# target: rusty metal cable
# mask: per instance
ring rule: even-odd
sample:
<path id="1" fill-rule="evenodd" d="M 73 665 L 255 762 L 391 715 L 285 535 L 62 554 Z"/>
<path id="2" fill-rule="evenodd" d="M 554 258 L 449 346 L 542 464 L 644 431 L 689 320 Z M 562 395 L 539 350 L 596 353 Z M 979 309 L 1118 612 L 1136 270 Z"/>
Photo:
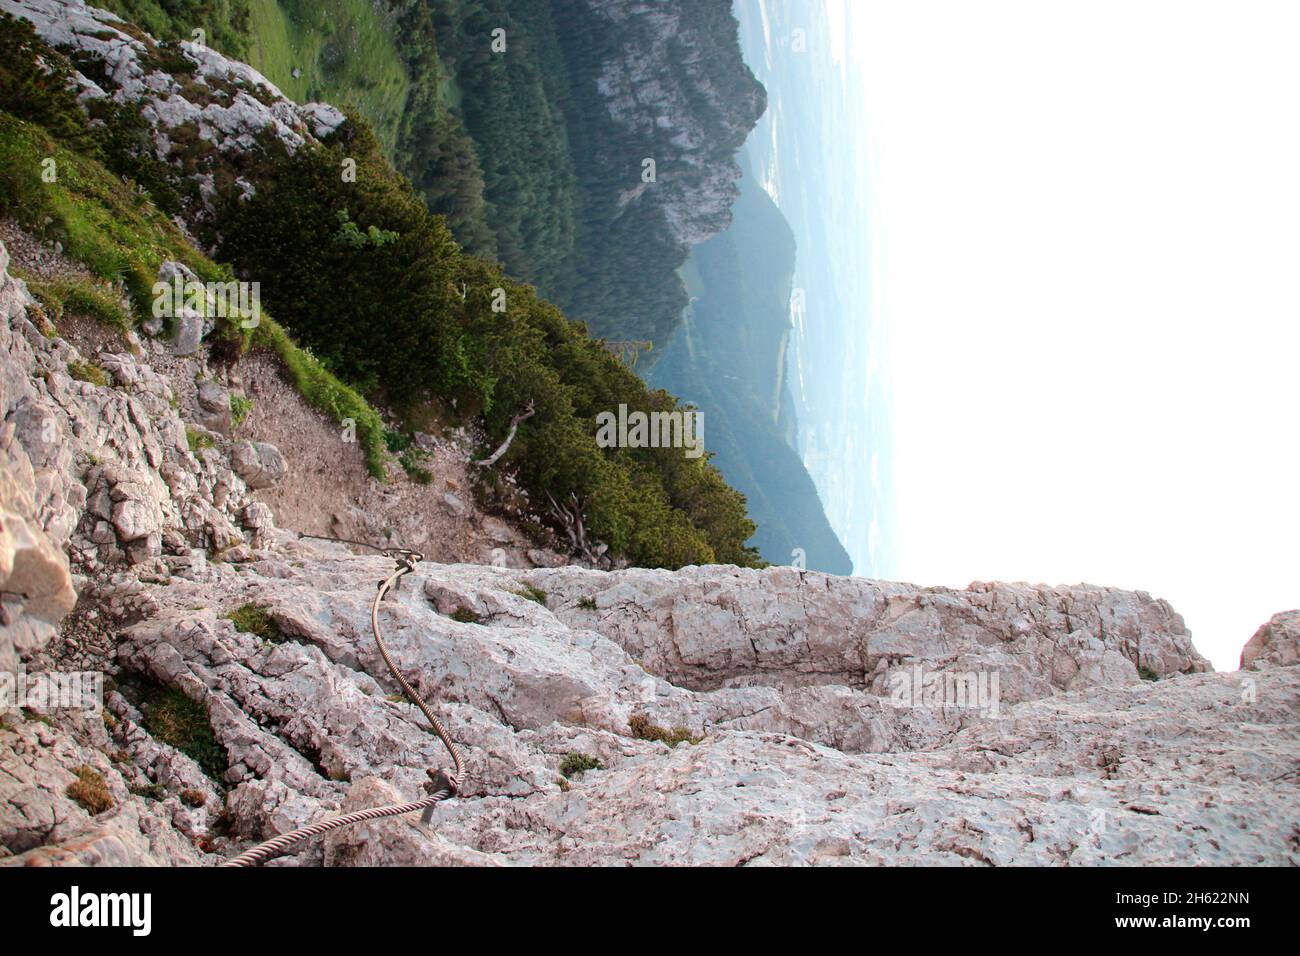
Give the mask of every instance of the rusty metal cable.
<path id="1" fill-rule="evenodd" d="M 377 546 L 365 541 L 349 538 L 300 532 L 296 532 L 299 539 L 307 539 L 334 542 L 362 547 L 390 557 L 407 553 L 414 554 L 417 552 L 409 552 L 401 548 Z"/>
<path id="2" fill-rule="evenodd" d="M 258 865 L 282 853 L 299 842 L 335 829 L 364 821 L 422 811 L 424 823 L 428 821 L 436 804 L 456 794 L 464 782 L 465 770 L 462 754 L 443 724 L 397 668 L 390 656 L 382 636 L 379 620 L 379 606 L 389 591 L 398 586 L 405 575 L 413 572 L 422 555 L 405 549 L 377 549 L 396 558 L 398 568 L 379 585 L 372 607 L 371 620 L 373 633 L 380 653 L 386 665 L 407 696 L 427 718 L 433 731 L 449 752 L 455 768 L 451 776 L 441 769 L 428 769 L 430 780 L 425 785 L 428 796 L 410 803 L 370 808 L 323 820 L 264 842 L 226 861 L 223 867 L 246 867 Z"/>

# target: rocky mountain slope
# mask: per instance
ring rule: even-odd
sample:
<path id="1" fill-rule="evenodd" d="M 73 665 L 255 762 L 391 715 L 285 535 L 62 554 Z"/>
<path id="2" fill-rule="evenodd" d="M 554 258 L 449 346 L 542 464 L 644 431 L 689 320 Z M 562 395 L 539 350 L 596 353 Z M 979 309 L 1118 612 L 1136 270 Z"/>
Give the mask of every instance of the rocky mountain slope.
<path id="1" fill-rule="evenodd" d="M 383 480 L 386 459 L 396 455 L 412 479 L 427 478 L 425 436 L 466 428 L 478 436 L 478 456 L 485 456 L 511 433 L 515 416 L 531 409 L 507 455 L 492 469 L 472 471 L 477 496 L 500 514 L 522 516 L 541 545 L 574 537 L 573 548 L 605 559 L 671 567 L 724 560 L 744 566 L 757 561 L 743 499 L 706 460 L 687 462 L 647 449 L 602 448 L 590 424 L 601 411 L 625 405 L 647 411 L 674 408 L 674 397 L 650 390 L 577 323 L 502 272 L 500 265 L 465 255 L 384 158 L 364 122 L 347 120 L 324 103 L 293 104 L 258 73 L 195 42 L 157 39 L 104 11 L 63 0 L 2 0 L 0 10 L 18 15 L 3 31 L 0 209 L 42 239 L 63 244 L 90 272 L 76 293 L 98 296 L 109 286 L 128 293 L 124 326 L 152 325 L 160 260 L 180 261 L 207 282 L 261 285 L 262 322 L 250 329 L 177 315 L 188 349 L 213 334 L 224 341 L 224 366 L 260 351 L 279 352 L 295 388 L 336 420 L 336 441 L 353 422 L 370 474 Z M 372 509 L 345 501 L 347 476 L 331 476 L 329 502 L 300 496 L 302 505 L 372 515 Z M 275 443 L 302 434 L 287 421 L 263 420 Z M 35 183 L 28 172 L 52 162 L 73 172 Z M 376 521 L 376 530 L 396 530 L 389 511 Z M 584 511 L 579 528 L 569 510 Z"/>
<path id="2" fill-rule="evenodd" d="M 247 197 L 255 188 L 240 172 L 269 151 L 290 153 L 336 130 L 344 121 L 342 112 L 324 103 L 294 104 L 254 69 L 201 44 L 175 40 L 159 42 L 105 10 L 64 0 L 3 0 L 0 10 L 29 22 L 47 44 L 71 56 L 78 68 L 72 75 L 80 104 L 93 116 L 108 122 L 123 122 L 123 114 L 100 114 L 96 108 L 127 105 L 143 119 L 142 131 L 157 162 L 177 167 L 170 176 L 190 226 L 208 223 L 216 202 Z"/>
<path id="3" fill-rule="evenodd" d="M 214 865 L 256 842 L 343 809 L 415 797 L 443 753 L 390 677 L 370 634 L 370 602 L 392 559 L 302 532 L 419 548 L 427 559 L 385 603 L 381 618 L 399 669 L 442 713 L 469 761 L 464 793 L 439 806 L 429 826 L 405 817 L 337 831 L 274 864 L 897 863 L 1300 863 L 1298 611 L 1276 616 L 1249 641 L 1239 674 L 1209 674 L 1178 614 L 1149 595 L 1097 587 L 978 583 L 960 592 L 774 568 L 760 571 L 721 566 L 603 572 L 571 565 L 473 504 L 466 459 L 483 441 L 423 437 L 427 485 L 373 460 L 362 443 L 339 441 L 342 414 L 362 402 L 280 335 L 233 362 L 204 314 L 184 312 L 172 322 L 104 322 L 130 293 L 67 252 L 130 233 L 127 286 L 210 268 L 145 201 L 125 205 L 87 165 L 6 114 L 0 129 L 59 156 L 69 217 L 83 228 L 58 240 L 0 219 L 0 691 L 0 863 Z M 159 43 L 78 4 L 1 0 L 76 58 L 83 106 L 135 105 L 154 157 L 172 171 L 186 225 L 199 230 L 221 203 L 245 194 L 262 151 L 290 152 L 339 121 L 327 106 L 290 104 L 257 74 L 208 50 Z M 16 701 L 17 676 L 106 673 L 103 708 L 69 708 L 30 693 Z M 1 141 L 34 177 L 40 164 Z M 98 191 L 118 205 L 76 204 Z M 700 5 L 705 22 L 725 5 Z"/>
<path id="4" fill-rule="evenodd" d="M 628 233 L 621 242 L 598 237 L 589 255 L 617 282 L 640 282 L 662 251 L 663 288 L 681 289 L 675 270 L 691 245 L 730 223 L 740 172 L 734 153 L 763 107 L 763 93 L 729 42 L 709 56 L 705 48 L 736 27 L 725 4 L 639 6 L 620 3 L 560 4 L 568 66 L 556 67 L 573 82 L 575 103 L 567 112 L 575 135 L 589 135 L 599 147 L 582 161 L 592 164 L 586 189 Z M 38 35 L 71 58 L 80 104 L 94 116 L 119 124 L 121 111 L 138 121 L 136 152 L 143 153 L 155 195 L 172 194 L 189 230 L 209 244 L 232 231 L 218 213 L 246 206 L 260 184 L 295 176 L 281 172 L 276 161 L 333 135 L 348 136 L 341 113 L 324 103 L 292 103 L 259 72 L 212 49 L 172 37 L 155 39 L 104 11 L 63 0 L 2 0 L 0 7 L 33 23 Z M 709 448 L 730 484 L 745 494 L 759 532 L 752 542 L 768 560 L 784 564 L 799 547 L 813 569 L 848 574 L 850 562 L 827 525 L 811 481 L 775 425 L 748 410 L 775 402 L 777 370 L 781 367 L 787 293 L 735 299 L 721 291 L 700 303 L 702 349 L 673 349 L 662 339 L 644 364 L 663 354 L 668 368 L 650 383 L 694 400 L 712 424 Z M 264 255 L 240 262 L 240 278 L 262 278 L 264 299 L 300 340 L 338 368 L 338 358 L 275 307 L 286 298 L 261 270 Z M 522 40 L 472 74 L 474 88 L 494 88 L 502 68 L 514 83 L 527 47 Z M 487 108 L 469 111 L 480 134 L 515 128 Z M 471 71 L 478 32 L 443 51 Z M 620 337 L 627 307 L 601 308 L 613 324 L 596 324 L 603 332 Z M 659 166 L 656 183 L 640 181 L 640 157 L 652 157 Z M 539 16 L 527 18 L 526 28 L 539 32 L 550 22 Z M 640 307 L 650 301 L 641 290 L 626 296 Z M 750 344 L 742 350 L 722 347 L 737 337 Z M 597 285 L 583 280 L 584 294 L 597 294 Z M 517 191 L 508 203 L 512 209 L 524 202 Z M 668 236 L 661 249 L 648 236 Z M 581 38 L 604 38 L 592 49 Z M 740 248 L 741 258 L 752 259 L 752 248 Z M 715 363 L 706 352 L 729 357 Z M 717 281 L 739 281 L 731 272 Z M 615 261 L 629 253 L 636 263 Z M 670 311 L 676 324 L 680 301 Z"/>
<path id="5" fill-rule="evenodd" d="M 1300 748 L 1296 612 L 1278 617 L 1250 643 L 1244 672 L 1210 674 L 1178 615 L 1161 600 L 1108 588 L 980 584 L 959 592 L 777 569 L 691 568 L 676 572 L 423 563 L 381 610 L 396 665 L 443 713 L 470 766 L 464 794 L 439 806 L 429 826 L 405 817 L 340 830 L 276 865 L 412 864 L 779 863 L 1143 864 L 1300 862 L 1300 804 L 1294 780 Z M 443 753 L 388 676 L 369 631 L 369 601 L 392 561 L 282 530 L 240 442 L 223 437 L 194 454 L 185 437 L 206 409 L 180 386 L 197 368 L 176 362 L 171 343 L 143 338 L 93 356 L 111 375 L 98 385 L 68 374 L 82 353 L 49 326 L 22 281 L 10 276 L 8 250 L 0 251 L 0 548 L 4 667 L 21 658 L 28 671 L 102 669 L 113 675 L 102 714 L 30 705 L 7 713 L 0 734 L 0 845 L 7 864 L 214 864 L 254 842 L 339 810 L 414 796 Z"/>

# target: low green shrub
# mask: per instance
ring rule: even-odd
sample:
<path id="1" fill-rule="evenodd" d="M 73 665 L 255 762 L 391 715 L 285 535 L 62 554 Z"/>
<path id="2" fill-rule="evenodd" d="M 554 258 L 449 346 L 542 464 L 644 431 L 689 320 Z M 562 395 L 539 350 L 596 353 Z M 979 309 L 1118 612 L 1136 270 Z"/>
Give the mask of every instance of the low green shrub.
<path id="1" fill-rule="evenodd" d="M 174 747 L 194 760 L 213 781 L 221 782 L 228 765 L 228 754 L 216 739 L 211 727 L 207 707 L 192 700 L 180 691 L 146 680 L 140 692 L 140 707 L 143 725 L 148 732 L 160 741 Z"/>
<path id="2" fill-rule="evenodd" d="M 240 393 L 232 393 L 230 397 L 232 416 L 232 427 L 237 428 L 245 422 L 253 407 L 253 401 Z"/>
<path id="3" fill-rule="evenodd" d="M 65 789 L 65 794 L 93 816 L 104 812 L 113 807 L 114 803 L 103 776 L 90 766 L 83 765 L 72 770 L 77 779 Z"/>
<path id="4" fill-rule="evenodd" d="M 283 643 L 286 639 L 282 630 L 264 606 L 249 602 L 226 614 L 226 618 L 233 622 L 237 630 L 254 635 L 270 643 Z"/>
<path id="5" fill-rule="evenodd" d="M 197 452 L 203 449 L 215 447 L 215 439 L 206 431 L 191 426 L 186 428 L 186 434 L 188 446 L 192 452 Z"/>
<path id="6" fill-rule="evenodd" d="M 603 764 L 599 759 L 587 754 L 575 752 L 570 752 L 565 754 L 560 763 L 559 769 L 561 774 L 568 780 L 587 771 L 603 769 Z"/>

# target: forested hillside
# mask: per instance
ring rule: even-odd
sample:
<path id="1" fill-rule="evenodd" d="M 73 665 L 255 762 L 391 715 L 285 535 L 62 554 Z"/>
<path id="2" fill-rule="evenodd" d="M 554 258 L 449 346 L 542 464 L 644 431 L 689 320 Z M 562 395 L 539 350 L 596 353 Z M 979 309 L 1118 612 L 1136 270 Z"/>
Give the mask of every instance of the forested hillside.
<path id="1" fill-rule="evenodd" d="M 741 59 L 728 0 L 706 0 L 653 7 L 600 0 L 432 0 L 440 57 L 457 90 L 459 113 L 477 148 L 484 175 L 485 219 L 497 243 L 497 254 L 510 273 L 534 284 L 601 337 L 665 343 L 675 329 L 687 300 L 677 273 L 692 245 L 726 228 L 739 174 L 732 157 L 763 109 L 764 94 Z"/>
<path id="2" fill-rule="evenodd" d="M 595 415 L 622 405 L 647 412 L 675 410 L 676 399 L 646 385 L 531 287 L 509 278 L 498 263 L 466 254 L 405 178 L 392 168 L 368 123 L 327 109 L 301 112 L 206 52 L 154 39 L 135 26 L 75 33 L 66 55 L 50 47 L 26 23 L 7 17 L 0 26 L 0 97 L 6 154 L 0 177 L 0 213 L 81 256 L 104 287 L 90 293 L 124 296 L 120 321 L 128 329 L 150 315 L 152 288 L 163 261 L 180 259 L 204 278 L 258 281 L 266 320 L 246 331 L 224 324 L 211 331 L 226 362 L 238 363 L 249 350 L 275 351 L 300 389 L 336 418 L 355 422 L 377 477 L 384 474 L 385 443 L 415 477 L 420 464 L 410 453 L 413 430 L 434 420 L 443 429 L 480 423 L 493 447 L 519 426 L 508 449 L 483 475 L 481 494 L 488 507 L 509 495 L 516 513 L 563 536 L 579 526 L 585 552 L 649 566 L 757 562 L 744 502 L 705 457 L 686 458 L 678 448 L 600 448 L 595 439 Z M 156 234 L 165 212 L 184 216 L 190 229 L 213 242 L 211 259 L 189 245 L 173 226 Z M 43 155 L 78 174 L 47 190 L 39 180 Z M 108 80 L 109 57 L 127 64 L 122 83 Z M 244 105 L 240 112 L 198 109 L 228 99 Z M 171 123 L 156 108 L 165 98 L 177 110 Z M 58 21 L 44 22 L 50 35 L 70 36 Z M 82 108 L 71 90 L 95 86 Z M 171 144 L 165 161 L 157 158 L 158 144 Z M 119 135 L 126 120 L 136 136 Z M 90 76 L 116 91 L 111 98 Z M 339 174 L 355 162 L 355 177 Z"/>
<path id="3" fill-rule="evenodd" d="M 567 308 L 574 279 L 575 221 L 579 200 L 562 105 L 566 93 L 565 68 L 550 21 L 549 0 L 478 0 L 472 3 L 432 0 L 439 53 L 459 95 L 458 110 L 482 168 L 484 205 L 481 215 L 495 246 L 495 254 L 511 276 L 535 284 L 542 293 Z M 409 171 L 419 174 L 418 157 L 402 157 Z M 494 31 L 500 31 L 498 50 L 493 49 Z"/>
<path id="4" fill-rule="evenodd" d="M 736 154 L 765 106 L 765 95 L 741 57 L 729 0 L 647 5 L 615 0 L 346 0 L 325 5 L 296 0 L 185 0 L 160 6 L 153 0 L 112 0 L 115 9 L 182 38 L 202 24 L 213 44 L 246 53 L 251 63 L 295 98 L 335 101 L 367 119 L 380 151 L 404 174 L 466 252 L 498 262 L 508 280 L 528 284 L 599 338 L 621 344 L 656 385 L 698 401 L 707 414 L 706 442 L 729 481 L 746 492 L 760 529 L 754 543 L 769 560 L 786 562 L 795 547 L 806 550 L 813 567 L 847 574 L 848 563 L 789 439 L 794 432 L 782 375 L 793 248 L 780 213 L 750 187 L 742 194 Z M 336 322 L 325 351 L 357 380 L 375 386 L 387 361 L 405 369 L 412 362 L 411 348 L 387 348 L 399 335 L 363 353 L 345 326 Z M 269 239 L 288 239 L 273 221 L 234 232 L 225 249 L 247 265 L 274 251 Z M 690 251 L 713 293 L 695 306 L 689 328 L 680 328 L 688 297 L 680 274 Z M 448 349 L 441 388 L 478 387 L 458 345 L 438 339 L 429 348 Z M 385 379 L 393 397 L 421 378 L 411 371 Z M 353 311 L 350 322 L 381 322 L 383 309 Z M 732 224 L 733 206 L 749 223 L 712 242 Z M 509 420 L 510 407 L 487 407 L 496 425 Z"/>
<path id="5" fill-rule="evenodd" d="M 603 338 L 666 343 L 677 327 L 686 297 L 677 273 L 692 246 L 727 228 L 740 174 L 732 158 L 765 106 L 764 92 L 742 60 L 729 0 L 647 5 L 610 0 L 352 0 L 105 0 L 105 6 L 164 38 L 187 39 L 199 28 L 214 48 L 246 59 L 294 99 L 332 102 L 368 119 L 386 155 L 424 196 L 431 210 L 446 217 L 455 237 L 469 252 L 497 257 L 512 277 L 529 283 Z M 653 182 L 646 182 L 646 160 L 654 160 Z"/>

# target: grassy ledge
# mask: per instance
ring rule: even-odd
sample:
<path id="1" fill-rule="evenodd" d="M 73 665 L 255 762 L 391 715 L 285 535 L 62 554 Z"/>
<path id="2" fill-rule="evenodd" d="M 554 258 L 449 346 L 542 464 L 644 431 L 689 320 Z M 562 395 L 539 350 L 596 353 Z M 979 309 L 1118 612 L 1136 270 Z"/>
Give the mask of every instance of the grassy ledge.
<path id="1" fill-rule="evenodd" d="M 137 317 L 151 313 L 159 266 L 169 260 L 182 262 L 204 281 L 232 281 L 230 268 L 216 264 L 191 246 L 172 222 L 145 195 L 94 160 L 68 149 L 42 128 L 0 110 L 0 214 L 11 216 L 42 239 L 61 242 L 65 253 L 84 264 L 101 282 L 123 285 Z M 371 405 L 293 341 L 281 326 L 264 312 L 256 329 L 242 330 L 226 324 L 212 334 L 219 337 L 240 337 L 240 348 L 263 347 L 278 355 L 296 389 L 311 406 L 325 413 L 360 444 L 371 476 L 385 481 L 387 457 L 382 419 Z M 32 293 L 50 309 L 85 312 L 116 327 L 130 328 L 131 318 L 111 294 L 82 279 L 38 283 Z M 42 182 L 43 160 L 52 160 L 58 177 L 54 182 Z"/>

